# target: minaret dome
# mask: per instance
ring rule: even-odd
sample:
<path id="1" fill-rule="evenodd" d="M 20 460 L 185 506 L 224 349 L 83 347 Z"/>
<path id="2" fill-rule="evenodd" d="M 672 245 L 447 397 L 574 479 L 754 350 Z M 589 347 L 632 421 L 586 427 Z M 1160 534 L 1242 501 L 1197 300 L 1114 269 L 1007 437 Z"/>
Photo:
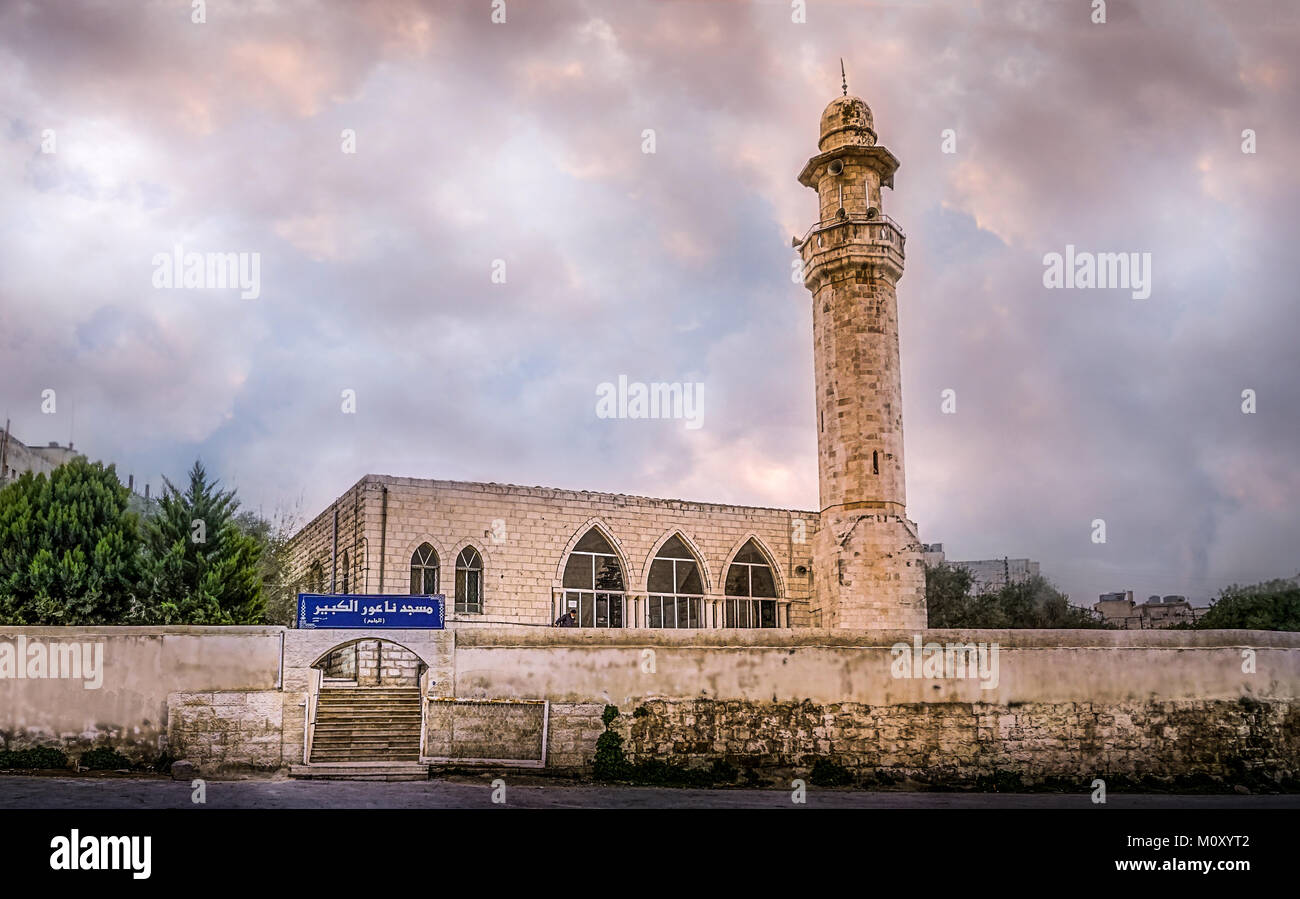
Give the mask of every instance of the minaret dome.
<path id="1" fill-rule="evenodd" d="M 822 153 L 845 146 L 873 146 L 877 142 L 872 113 L 865 101 L 855 96 L 843 96 L 834 99 L 826 108 L 821 117 L 819 148 Z"/>

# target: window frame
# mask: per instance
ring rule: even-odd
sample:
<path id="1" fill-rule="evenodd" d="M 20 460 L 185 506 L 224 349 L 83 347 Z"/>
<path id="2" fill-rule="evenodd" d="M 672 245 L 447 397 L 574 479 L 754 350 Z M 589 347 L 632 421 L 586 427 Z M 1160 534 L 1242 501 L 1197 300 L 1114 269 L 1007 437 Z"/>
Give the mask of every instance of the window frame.
<path id="1" fill-rule="evenodd" d="M 409 569 L 411 575 L 409 595 L 439 595 L 441 568 L 441 559 L 435 547 L 428 541 L 424 541 L 412 552 Z M 422 588 L 428 587 L 427 572 L 433 571 L 433 584 L 434 588 L 431 592 Z M 421 573 L 419 585 L 421 589 L 416 589 L 415 577 L 417 570 Z M 427 547 L 429 551 L 423 559 L 419 559 L 421 552 Z M 428 563 L 431 558 L 434 564 Z"/>
<path id="2" fill-rule="evenodd" d="M 455 602 L 454 609 L 456 613 L 475 614 L 482 614 L 484 610 L 484 599 L 483 595 L 485 567 L 481 553 L 471 544 L 462 548 L 457 556 L 455 567 Z M 477 574 L 477 597 L 475 602 L 468 602 L 463 594 L 462 582 L 468 585 L 470 581 L 470 574 Z M 477 567 L 463 563 L 467 552 L 472 553 Z"/>
<path id="3" fill-rule="evenodd" d="M 662 629 L 700 629 L 705 627 L 704 612 L 704 568 L 702 563 L 689 549 L 683 536 L 675 532 L 660 548 L 651 560 L 646 577 L 646 602 L 642 625 L 647 628 Z M 655 564 L 660 562 L 670 562 L 672 567 L 672 592 L 666 592 L 650 590 L 650 580 Z M 699 581 L 700 593 L 688 593 L 681 590 L 683 578 L 678 575 L 678 562 L 694 566 L 694 572 Z M 683 548 L 685 556 L 664 555 L 665 549 L 675 539 Z M 659 624 L 652 623 L 652 610 L 657 606 Z M 681 611 L 684 605 L 687 611 L 686 623 L 682 623 Z M 672 612 L 672 624 L 667 623 L 669 607 Z"/>

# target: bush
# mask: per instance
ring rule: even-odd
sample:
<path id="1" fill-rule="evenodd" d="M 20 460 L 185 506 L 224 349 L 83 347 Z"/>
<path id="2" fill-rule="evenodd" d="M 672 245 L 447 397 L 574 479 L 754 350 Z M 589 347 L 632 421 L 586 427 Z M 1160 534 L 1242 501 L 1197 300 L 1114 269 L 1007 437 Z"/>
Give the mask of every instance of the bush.
<path id="1" fill-rule="evenodd" d="M 593 769 L 594 776 L 600 781 L 617 781 L 627 777 L 629 766 L 623 748 L 622 735 L 607 729 L 597 740 Z"/>
<path id="2" fill-rule="evenodd" d="M 80 765 L 91 770 L 115 770 L 125 768 L 131 768 L 133 764 L 130 759 L 108 746 L 101 746 L 89 750 L 82 754 L 79 760 Z"/>
<path id="3" fill-rule="evenodd" d="M 816 786 L 831 787 L 849 785 L 853 783 L 853 775 L 848 769 L 826 758 L 817 758 L 812 767 L 808 779 L 810 783 Z"/>
<path id="4" fill-rule="evenodd" d="M 0 751 L 0 769 L 63 769 L 68 767 L 68 758 L 63 751 L 52 747 L 34 747 L 23 750 L 6 750 Z"/>

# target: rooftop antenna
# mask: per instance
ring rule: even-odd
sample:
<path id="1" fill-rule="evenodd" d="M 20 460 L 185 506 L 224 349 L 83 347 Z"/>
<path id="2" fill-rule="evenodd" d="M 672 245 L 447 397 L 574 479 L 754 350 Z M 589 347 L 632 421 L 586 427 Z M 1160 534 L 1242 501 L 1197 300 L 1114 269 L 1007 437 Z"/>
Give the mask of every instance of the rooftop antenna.
<path id="1" fill-rule="evenodd" d="M 847 78 L 843 58 L 841 58 L 842 85 L 843 95 L 847 97 Z"/>

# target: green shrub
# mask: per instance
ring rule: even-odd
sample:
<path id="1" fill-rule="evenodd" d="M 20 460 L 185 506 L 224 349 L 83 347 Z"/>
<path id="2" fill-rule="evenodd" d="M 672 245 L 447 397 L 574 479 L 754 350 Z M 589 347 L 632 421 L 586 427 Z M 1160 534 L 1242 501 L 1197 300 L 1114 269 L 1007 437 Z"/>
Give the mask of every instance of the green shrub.
<path id="1" fill-rule="evenodd" d="M 8 750 L 0 751 L 0 769 L 62 769 L 68 767 L 68 758 L 62 750 L 51 747 L 34 747 L 29 749 L 19 750 Z"/>
<path id="2" fill-rule="evenodd" d="M 130 759 L 108 746 L 100 746 L 87 751 L 81 755 L 79 761 L 80 765 L 91 770 L 115 770 L 123 768 L 131 768 L 133 764 Z"/>
<path id="3" fill-rule="evenodd" d="M 593 772 L 596 779 L 603 781 L 618 781 L 626 778 L 629 770 L 629 766 L 623 748 L 622 735 L 607 729 L 597 740 L 595 757 L 593 763 Z"/>

